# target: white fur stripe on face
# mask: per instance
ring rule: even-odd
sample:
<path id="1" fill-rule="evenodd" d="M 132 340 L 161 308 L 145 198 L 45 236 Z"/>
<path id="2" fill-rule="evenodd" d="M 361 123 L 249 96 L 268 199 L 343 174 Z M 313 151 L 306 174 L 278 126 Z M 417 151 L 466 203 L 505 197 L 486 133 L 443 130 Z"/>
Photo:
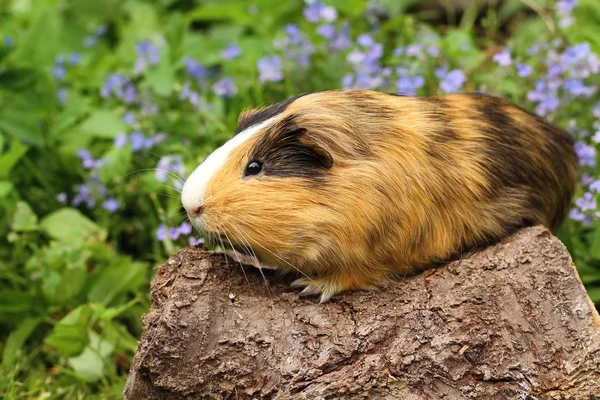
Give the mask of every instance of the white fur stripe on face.
<path id="1" fill-rule="evenodd" d="M 192 173 L 188 178 L 185 183 L 182 190 L 182 203 L 187 213 L 189 214 L 202 205 L 204 201 L 206 188 L 214 175 L 227 161 L 230 153 L 239 146 L 256 134 L 263 128 L 270 124 L 274 117 L 250 127 L 239 133 L 223 145 L 208 156 Z"/>

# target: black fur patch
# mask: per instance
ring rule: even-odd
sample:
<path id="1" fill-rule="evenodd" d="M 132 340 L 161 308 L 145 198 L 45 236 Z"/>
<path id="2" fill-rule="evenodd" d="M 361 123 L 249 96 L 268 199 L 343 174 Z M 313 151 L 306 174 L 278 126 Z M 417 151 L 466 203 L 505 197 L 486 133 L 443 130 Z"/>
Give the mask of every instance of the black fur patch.
<path id="1" fill-rule="evenodd" d="M 321 180 L 325 171 L 333 166 L 333 156 L 325 149 L 313 142 L 307 137 L 305 128 L 296 126 L 294 122 L 294 116 L 288 116 L 268 129 L 266 133 L 254 146 L 250 153 L 249 162 L 257 160 L 263 164 L 262 174 L 267 176 L 290 177 L 300 177 L 315 180 Z"/>
<path id="2" fill-rule="evenodd" d="M 260 123 L 281 113 L 292 103 L 297 99 L 301 97 L 307 95 L 305 94 L 299 95 L 258 110 L 239 121 L 238 126 L 235 133 L 239 133 L 244 130 L 252 126 Z"/>

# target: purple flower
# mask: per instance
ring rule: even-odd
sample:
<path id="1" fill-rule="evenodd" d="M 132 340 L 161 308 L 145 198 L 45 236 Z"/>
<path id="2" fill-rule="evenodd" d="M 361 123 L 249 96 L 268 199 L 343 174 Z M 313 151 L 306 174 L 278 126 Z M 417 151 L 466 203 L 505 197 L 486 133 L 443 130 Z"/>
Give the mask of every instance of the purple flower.
<path id="1" fill-rule="evenodd" d="M 336 34 L 336 30 L 334 26 L 331 24 L 322 24 L 324 25 L 320 25 L 317 29 L 317 33 L 318 33 L 325 38 L 330 40 L 334 38 Z"/>
<path id="2" fill-rule="evenodd" d="M 83 43 L 86 48 L 90 48 L 96 45 L 98 41 L 98 38 L 95 36 L 89 36 L 85 38 Z"/>
<path id="3" fill-rule="evenodd" d="M 82 166 L 87 169 L 92 169 L 97 167 L 98 165 L 96 160 L 92 157 L 90 152 L 88 150 L 84 149 L 79 149 L 76 153 L 79 158 L 80 158 L 82 162 Z"/>
<path id="4" fill-rule="evenodd" d="M 159 226 L 159 227 L 156 232 L 156 236 L 157 240 L 161 241 L 166 239 L 166 225 L 163 223 L 162 222 Z"/>
<path id="5" fill-rule="evenodd" d="M 161 182 L 168 182 L 169 173 L 174 173 L 179 176 L 183 176 L 184 168 L 183 163 L 181 157 L 175 156 L 163 156 L 159 161 L 156 168 L 155 173 L 156 178 Z"/>
<path id="6" fill-rule="evenodd" d="M 135 118 L 135 114 L 132 112 L 128 112 L 124 115 L 123 120 L 126 124 L 131 125 L 135 124 L 136 120 Z"/>
<path id="7" fill-rule="evenodd" d="M 591 139 L 596 143 L 600 143 L 600 128 L 592 137 Z"/>
<path id="8" fill-rule="evenodd" d="M 259 81 L 262 83 L 271 81 L 272 82 L 277 82 L 283 80 L 282 64 L 280 56 L 267 56 L 262 58 L 257 61 L 257 66 L 259 73 Z"/>
<path id="9" fill-rule="evenodd" d="M 70 65 L 74 66 L 79 64 L 81 59 L 81 55 L 78 53 L 73 53 L 69 56 L 69 60 L 68 61 Z"/>
<path id="10" fill-rule="evenodd" d="M 512 62 L 511 55 L 508 49 L 504 48 L 503 50 L 497 53 L 493 56 L 493 60 L 501 66 L 507 66 L 511 64 Z"/>
<path id="11" fill-rule="evenodd" d="M 576 221 L 583 221 L 585 218 L 585 214 L 580 210 L 576 208 L 572 208 L 569 214 L 569 218 Z"/>
<path id="12" fill-rule="evenodd" d="M 64 205 L 65 204 L 67 203 L 67 197 L 66 193 L 62 192 L 56 196 L 57 201 Z"/>
<path id="13" fill-rule="evenodd" d="M 184 62 L 188 75 L 194 78 L 200 80 L 208 78 L 208 70 L 202 65 L 196 61 L 190 58 L 186 57 Z"/>
<path id="14" fill-rule="evenodd" d="M 576 141 L 574 147 L 579 160 L 579 164 L 582 166 L 587 166 L 594 167 L 596 163 L 596 149 L 592 146 L 590 146 L 580 141 Z"/>
<path id="15" fill-rule="evenodd" d="M 317 23 L 323 20 L 327 22 L 331 22 L 335 21 L 337 17 L 337 13 L 336 9 L 330 6 L 326 6 L 323 2 L 312 0 L 306 0 L 307 7 L 303 9 L 303 13 L 307 21 L 314 23 Z"/>
<path id="16" fill-rule="evenodd" d="M 191 234 L 192 230 L 192 226 L 191 224 L 187 222 L 183 222 L 178 228 L 179 234 L 183 236 L 186 236 Z"/>
<path id="17" fill-rule="evenodd" d="M 179 238 L 180 234 L 178 228 L 169 228 L 168 231 L 169 236 L 171 240 L 176 240 Z"/>
<path id="18" fill-rule="evenodd" d="M 160 60 L 160 49 L 149 41 L 147 40 L 142 40 L 136 45 L 136 49 L 137 57 L 135 65 L 134 70 L 136 74 L 144 71 L 150 66 L 158 64 Z"/>
<path id="19" fill-rule="evenodd" d="M 130 104 L 134 102 L 137 96 L 137 92 L 134 85 L 128 83 L 125 87 L 122 97 L 125 104 Z"/>
<path id="20" fill-rule="evenodd" d="M 374 46 L 375 42 L 371 35 L 367 33 L 360 35 L 357 39 L 357 43 L 361 46 L 365 47 L 369 47 Z"/>
<path id="21" fill-rule="evenodd" d="M 577 0 L 557 0 L 556 5 L 557 11 L 561 14 L 569 14 L 577 4 Z"/>
<path id="22" fill-rule="evenodd" d="M 237 44 L 233 43 L 230 43 L 221 53 L 221 57 L 226 60 L 230 60 L 235 58 L 239 56 L 241 54 L 241 50 Z"/>
<path id="23" fill-rule="evenodd" d="M 55 64 L 53 68 L 52 69 L 52 74 L 55 80 L 58 81 L 62 81 L 64 78 L 66 74 L 66 69 L 64 65 L 60 64 Z"/>
<path id="24" fill-rule="evenodd" d="M 91 193 L 90 189 L 86 184 L 77 185 L 77 193 L 73 199 L 71 203 L 74 207 L 84 203 L 86 204 L 88 208 L 93 208 L 95 204 L 95 200 Z"/>
<path id="25" fill-rule="evenodd" d="M 595 87 L 589 87 L 585 86 L 581 80 L 575 79 L 569 79 L 564 82 L 564 89 L 571 94 L 576 96 L 580 96 L 589 97 L 595 93 Z"/>
<path id="26" fill-rule="evenodd" d="M 345 24 L 336 34 L 334 38 L 330 40 L 327 46 L 327 51 L 332 52 L 341 51 L 346 49 L 352 45 L 352 41 L 349 30 L 350 28 L 348 24 Z"/>
<path id="27" fill-rule="evenodd" d="M 589 42 L 584 43 L 575 45 L 568 48 L 564 52 L 561 57 L 561 64 L 565 69 L 571 66 L 576 63 L 576 62 L 585 58 L 589 55 L 591 50 Z"/>
<path id="28" fill-rule="evenodd" d="M 188 240 L 189 246 L 196 246 L 204 243 L 204 239 L 203 238 L 189 237 Z"/>
<path id="29" fill-rule="evenodd" d="M 215 94 L 227 98 L 231 97 L 236 94 L 237 94 L 238 90 L 232 78 L 226 77 L 222 78 L 213 84 L 212 89 Z"/>
<path id="30" fill-rule="evenodd" d="M 403 75 L 397 82 L 396 86 L 398 94 L 405 94 L 411 96 L 416 96 L 416 90 L 424 85 L 425 81 L 422 76 L 413 76 Z"/>
<path id="31" fill-rule="evenodd" d="M 140 150 L 145 147 L 146 139 L 142 133 L 138 131 L 135 131 L 130 134 L 128 139 L 132 146 L 133 151 L 136 152 Z"/>
<path id="32" fill-rule="evenodd" d="M 301 32 L 297 25 L 293 24 L 289 23 L 291 24 L 287 24 L 285 30 L 288 37 L 289 41 L 290 44 L 295 45 L 301 44 L 303 37 Z"/>
<path id="33" fill-rule="evenodd" d="M 4 45 L 8 47 L 12 46 L 14 43 L 14 41 L 12 37 L 10 36 L 6 36 L 3 41 Z"/>
<path id="34" fill-rule="evenodd" d="M 405 50 L 406 55 L 410 57 L 414 57 L 418 56 L 422 53 L 423 49 L 423 45 L 421 44 L 411 44 L 406 47 Z"/>
<path id="35" fill-rule="evenodd" d="M 123 86 L 127 83 L 127 79 L 124 75 L 118 74 L 111 74 L 107 79 L 103 86 L 101 90 L 101 97 L 106 98 L 110 97 L 111 94 L 115 94 L 118 98 L 123 96 Z"/>
<path id="36" fill-rule="evenodd" d="M 116 212 L 120 207 L 119 203 L 118 202 L 115 198 L 109 198 L 103 202 L 103 208 L 112 213 Z"/>
<path id="37" fill-rule="evenodd" d="M 456 70 L 449 71 L 442 79 L 440 83 L 440 88 L 446 93 L 455 93 L 461 88 L 465 81 L 466 77 L 463 71 L 455 69 Z"/>
<path id="38" fill-rule="evenodd" d="M 539 103 L 535 110 L 538 115 L 543 116 L 549 112 L 554 111 L 560 106 L 560 102 L 557 96 L 557 87 L 551 84 L 552 82 L 547 83 L 542 80 L 537 80 L 535 90 L 529 91 L 527 95 L 528 100 Z"/>
<path id="39" fill-rule="evenodd" d="M 58 89 L 57 94 L 57 102 L 58 100 L 60 106 L 62 107 L 66 106 L 67 102 L 68 89 L 63 87 L 63 88 Z"/>
<path id="40" fill-rule="evenodd" d="M 600 180 L 596 180 L 590 184 L 589 187 L 590 190 L 599 193 L 600 191 Z"/>
<path id="41" fill-rule="evenodd" d="M 581 177 L 581 184 L 585 186 L 591 185 L 595 180 L 596 179 L 592 176 L 586 173 L 583 173 Z"/>
<path id="42" fill-rule="evenodd" d="M 121 132 L 122 133 L 118 133 L 114 140 L 114 145 L 116 148 L 120 148 L 124 147 L 127 143 L 128 139 L 126 134 Z"/>
<path id="43" fill-rule="evenodd" d="M 518 65 L 517 63 L 517 73 L 519 77 L 526 77 L 530 76 L 533 70 L 534 69 L 530 66 L 526 64 L 519 63 Z"/>
<path id="44" fill-rule="evenodd" d="M 575 204 L 584 212 L 590 210 L 595 210 L 597 205 L 595 199 L 594 201 L 593 194 L 590 192 L 586 192 L 583 196 L 575 201 Z"/>

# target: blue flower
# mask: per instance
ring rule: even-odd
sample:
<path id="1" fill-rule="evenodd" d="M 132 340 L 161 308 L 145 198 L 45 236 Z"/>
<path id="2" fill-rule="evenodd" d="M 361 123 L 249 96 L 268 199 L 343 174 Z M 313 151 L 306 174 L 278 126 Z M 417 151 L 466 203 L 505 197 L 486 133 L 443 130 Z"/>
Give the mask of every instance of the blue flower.
<path id="1" fill-rule="evenodd" d="M 97 36 L 101 36 L 105 34 L 107 30 L 107 29 L 106 25 L 99 25 L 96 29 L 94 33 Z"/>
<path id="2" fill-rule="evenodd" d="M 109 198 L 103 202 L 103 208 L 112 213 L 116 212 L 120 207 L 119 203 L 118 202 L 115 198 Z"/>
<path id="3" fill-rule="evenodd" d="M 329 40 L 335 38 L 336 32 L 336 31 L 335 27 L 331 24 L 322 24 L 324 25 L 320 25 L 317 29 L 317 33 Z"/>
<path id="4" fill-rule="evenodd" d="M 584 43 L 575 45 L 570 47 L 565 50 L 561 56 L 561 64 L 565 69 L 571 66 L 577 62 L 585 58 L 590 54 L 591 48 L 589 42 Z"/>
<path id="5" fill-rule="evenodd" d="M 136 122 L 135 114 L 132 112 L 128 112 L 124 115 L 123 120 L 126 124 L 131 125 L 135 124 Z"/>
<path id="6" fill-rule="evenodd" d="M 156 236 L 157 240 L 161 241 L 166 239 L 166 225 L 163 223 L 162 222 L 159 226 L 159 227 L 156 232 Z"/>
<path id="7" fill-rule="evenodd" d="M 188 239 L 189 246 L 196 246 L 204 243 L 204 239 L 203 238 L 199 238 L 193 237 L 190 236 Z"/>
<path id="8" fill-rule="evenodd" d="M 81 56 L 80 54 L 75 52 L 76 53 L 72 53 L 69 57 L 68 63 L 73 66 L 80 64 Z"/>
<path id="9" fill-rule="evenodd" d="M 66 204 L 67 202 L 67 197 L 66 193 L 62 192 L 56 196 L 57 201 L 62 204 Z"/>
<path id="10" fill-rule="evenodd" d="M 508 49 L 504 48 L 503 50 L 497 53 L 493 56 L 493 60 L 501 66 L 507 66 L 511 64 L 512 62 L 511 55 Z"/>
<path id="11" fill-rule="evenodd" d="M 183 222 L 178 228 L 178 231 L 180 235 L 186 236 L 192 233 L 192 226 L 191 224 L 187 222 Z"/>
<path id="12" fill-rule="evenodd" d="M 76 155 L 80 158 L 82 162 L 82 166 L 87 169 L 94 169 L 98 167 L 98 162 L 94 159 L 89 151 L 85 149 L 79 149 L 76 153 Z"/>
<path id="13" fill-rule="evenodd" d="M 86 204 L 88 208 L 93 208 L 95 204 L 95 198 L 92 196 L 90 188 L 86 184 L 77 185 L 77 193 L 70 203 L 74 206 L 77 206 L 81 204 Z"/>
<path id="14" fill-rule="evenodd" d="M 221 57 L 226 60 L 230 60 L 235 58 L 239 56 L 241 54 L 241 50 L 237 44 L 233 43 L 230 43 L 221 53 Z"/>
<path id="15" fill-rule="evenodd" d="M 533 68 L 530 66 L 526 64 L 519 63 L 518 65 L 517 63 L 517 73 L 519 77 L 526 77 L 530 76 L 533 71 Z"/>
<path id="16" fill-rule="evenodd" d="M 59 81 L 63 80 L 66 74 L 66 69 L 64 65 L 62 64 L 56 64 L 52 69 L 52 74 L 55 80 Z"/>
<path id="17" fill-rule="evenodd" d="M 188 75 L 194 78 L 200 80 L 208 78 L 208 70 L 202 65 L 198 62 L 186 56 L 184 62 Z"/>
<path id="18" fill-rule="evenodd" d="M 14 41 L 12 37 L 10 36 L 6 36 L 3 41 L 4 45 L 8 47 L 13 45 L 14 43 Z"/>
<path id="19" fill-rule="evenodd" d="M 600 128 L 599 130 L 595 132 L 595 133 L 592 137 L 591 139 L 596 143 L 600 143 Z"/>
<path id="20" fill-rule="evenodd" d="M 456 69 L 443 74 L 439 73 L 442 77 L 440 83 L 440 89 L 447 93 L 453 93 L 458 92 L 466 80 L 466 77 L 463 71 Z M 436 73 L 436 74 L 440 71 L 437 71 Z"/>
<path id="21" fill-rule="evenodd" d="M 98 38 L 95 36 L 89 36 L 84 39 L 84 45 L 86 48 L 90 48 L 96 45 L 98 41 Z"/>
<path id="22" fill-rule="evenodd" d="M 137 96 L 137 91 L 134 85 L 132 84 L 127 84 L 124 89 L 122 96 L 121 96 L 125 104 L 130 104 L 134 102 L 136 100 Z"/>
<path id="23" fill-rule="evenodd" d="M 301 32 L 297 25 L 290 23 L 291 24 L 287 24 L 285 30 L 290 44 L 295 45 L 301 44 L 303 40 L 303 37 Z"/>
<path id="24" fill-rule="evenodd" d="M 596 163 L 596 151 L 595 147 L 586 144 L 580 141 L 576 141 L 574 147 L 575 151 L 578 157 L 579 163 L 582 166 L 587 166 L 594 167 Z"/>
<path id="25" fill-rule="evenodd" d="M 140 132 L 139 131 L 135 131 L 130 134 L 128 139 L 132 146 L 133 151 L 135 152 L 139 151 L 145 147 L 146 143 L 146 139 L 144 135 Z"/>
<path id="26" fill-rule="evenodd" d="M 215 94 L 223 97 L 228 98 L 233 96 L 237 94 L 238 90 L 232 78 L 226 77 L 222 78 L 213 84 L 212 89 Z"/>
<path id="27" fill-rule="evenodd" d="M 118 74 L 111 74 L 107 79 L 102 88 L 100 93 L 102 98 L 108 98 L 112 93 L 120 97 L 124 96 L 123 95 L 122 87 L 127 83 L 127 79 L 124 75 Z"/>
<path id="28" fill-rule="evenodd" d="M 257 66 L 259 73 L 259 81 L 262 83 L 271 81 L 272 82 L 277 82 L 283 80 L 282 63 L 280 56 L 267 56 L 262 58 L 257 61 Z"/>
<path id="29" fill-rule="evenodd" d="M 585 214 L 580 210 L 576 208 L 572 208 L 569 214 L 569 218 L 575 221 L 583 221 L 585 218 Z"/>
<path id="30" fill-rule="evenodd" d="M 177 176 L 183 176 L 184 168 L 183 162 L 180 156 L 163 156 L 159 161 L 156 168 L 155 173 L 155 177 L 161 182 L 167 182 L 169 177 L 169 173 L 173 173 Z"/>
<path id="31" fill-rule="evenodd" d="M 411 96 L 416 96 L 416 90 L 424 85 L 425 81 L 422 76 L 416 76 L 402 75 L 397 82 L 396 86 L 398 94 L 403 94 Z"/>
<path id="32" fill-rule="evenodd" d="M 158 64 L 160 60 L 160 49 L 149 41 L 147 40 L 141 40 L 136 46 L 136 52 L 138 56 L 135 65 L 134 69 L 135 73 L 140 73 L 147 69 L 149 66 Z"/>
<path id="33" fill-rule="evenodd" d="M 168 231 L 169 236 L 171 240 L 176 240 L 179 238 L 180 234 L 178 228 L 169 228 Z"/>
<path id="34" fill-rule="evenodd" d="M 65 107 L 67 103 L 68 89 L 63 87 L 64 88 L 59 88 L 57 92 L 57 100 L 59 104 L 61 107 Z"/>
<path id="35" fill-rule="evenodd" d="M 600 180 L 596 180 L 590 184 L 589 187 L 590 190 L 595 192 L 600 193 Z"/>
<path id="36" fill-rule="evenodd" d="M 589 97 L 595 93 L 595 88 L 591 87 L 586 87 L 582 81 L 577 79 L 568 79 L 570 80 L 565 80 L 564 85 L 564 89 L 571 94 L 576 96 L 580 96 Z"/>
<path id="37" fill-rule="evenodd" d="M 575 201 L 575 204 L 584 212 L 590 210 L 595 210 L 597 205 L 595 199 L 594 201 L 593 194 L 590 192 L 586 192 L 583 196 Z"/>
<path id="38" fill-rule="evenodd" d="M 126 134 L 121 132 L 122 133 L 118 133 L 114 140 L 114 147 L 117 148 L 121 148 L 125 146 L 127 144 L 128 140 L 127 136 Z"/>
<path id="39" fill-rule="evenodd" d="M 330 6 L 327 6 L 323 3 L 319 1 L 313 0 L 305 0 L 307 7 L 304 8 L 303 13 L 307 21 L 314 23 L 317 23 L 323 20 L 327 22 L 331 22 L 335 21 L 337 17 L 337 13 L 336 9 Z"/>
<path id="40" fill-rule="evenodd" d="M 361 46 L 365 47 L 369 47 L 374 46 L 375 42 L 371 35 L 367 33 L 360 35 L 357 39 L 357 43 Z"/>

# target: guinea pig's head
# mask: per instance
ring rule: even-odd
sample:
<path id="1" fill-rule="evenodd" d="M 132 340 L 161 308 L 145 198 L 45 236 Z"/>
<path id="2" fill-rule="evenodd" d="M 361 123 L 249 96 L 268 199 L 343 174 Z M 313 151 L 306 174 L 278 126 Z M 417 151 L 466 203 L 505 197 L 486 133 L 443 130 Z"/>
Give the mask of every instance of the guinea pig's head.
<path id="1" fill-rule="evenodd" d="M 182 203 L 193 225 L 210 236 L 220 239 L 223 244 L 250 255 L 256 255 L 261 263 L 282 267 L 307 265 L 321 256 L 318 251 L 323 245 L 323 230 L 338 219 L 341 225 L 347 221 L 341 210 L 349 206 L 358 193 L 351 193 L 347 196 L 340 195 L 339 171 L 352 164 L 359 154 L 368 152 L 366 139 L 353 134 L 352 115 L 340 115 L 339 110 L 344 109 L 344 100 L 332 92 L 326 105 L 324 94 L 303 95 L 262 109 L 245 111 L 240 116 L 236 135 L 207 157 L 188 178 L 182 190 Z"/>

